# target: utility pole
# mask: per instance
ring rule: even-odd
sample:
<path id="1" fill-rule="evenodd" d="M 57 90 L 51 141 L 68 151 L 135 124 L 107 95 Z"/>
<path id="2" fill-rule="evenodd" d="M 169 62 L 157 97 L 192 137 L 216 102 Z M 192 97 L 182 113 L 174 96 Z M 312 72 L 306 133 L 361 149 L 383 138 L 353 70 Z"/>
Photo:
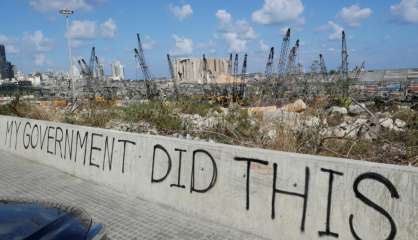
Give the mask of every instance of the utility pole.
<path id="1" fill-rule="evenodd" d="M 74 11 L 69 9 L 61 9 L 60 11 L 59 9 L 59 14 L 65 17 L 66 23 L 66 30 L 68 35 L 67 38 L 68 49 L 69 63 L 69 76 L 70 80 L 72 83 L 72 101 L 75 102 L 75 97 L 76 99 L 75 92 L 75 80 L 73 77 L 72 70 L 73 64 L 71 46 L 71 37 L 69 33 L 69 26 L 70 28 L 69 21 L 69 17 L 74 14 Z"/>

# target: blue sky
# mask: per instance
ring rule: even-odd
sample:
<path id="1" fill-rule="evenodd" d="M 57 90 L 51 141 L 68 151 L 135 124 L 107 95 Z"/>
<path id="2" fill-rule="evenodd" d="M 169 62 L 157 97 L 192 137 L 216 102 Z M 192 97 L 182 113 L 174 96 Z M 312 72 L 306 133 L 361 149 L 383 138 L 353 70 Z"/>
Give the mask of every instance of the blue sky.
<path id="1" fill-rule="evenodd" d="M 301 60 L 307 71 L 320 52 L 324 55 L 329 69 L 335 68 L 339 65 L 340 32 L 343 28 L 348 34 L 349 61 L 351 69 L 365 60 L 368 69 L 389 68 L 418 67 L 418 0 L 381 0 L 377 1 L 353 0 L 198 0 L 163 1 L 125 0 L 1 0 L 0 5 L 2 16 L 0 23 L 0 43 L 6 45 L 8 58 L 21 70 L 27 73 L 35 71 L 56 70 L 66 70 L 68 66 L 66 36 L 71 36 L 73 40 L 73 54 L 75 58 L 83 57 L 88 59 L 91 47 L 96 45 L 96 52 L 105 66 L 105 72 L 110 74 L 110 63 L 115 60 L 120 60 L 124 65 L 128 77 L 133 78 L 142 77 L 136 68 L 132 50 L 136 45 L 136 33 L 140 33 L 144 42 L 146 59 L 154 76 L 168 76 L 166 57 L 167 52 L 178 56 L 200 56 L 204 53 L 209 56 L 218 57 L 226 57 L 231 52 L 249 53 L 249 70 L 253 72 L 263 72 L 268 53 L 267 49 L 272 46 L 276 47 L 276 54 L 281 44 L 283 29 L 292 27 L 292 44 L 299 38 L 301 42 Z M 57 14 L 59 8 L 70 8 L 76 10 L 71 19 L 70 32 L 66 31 L 64 18 Z"/>

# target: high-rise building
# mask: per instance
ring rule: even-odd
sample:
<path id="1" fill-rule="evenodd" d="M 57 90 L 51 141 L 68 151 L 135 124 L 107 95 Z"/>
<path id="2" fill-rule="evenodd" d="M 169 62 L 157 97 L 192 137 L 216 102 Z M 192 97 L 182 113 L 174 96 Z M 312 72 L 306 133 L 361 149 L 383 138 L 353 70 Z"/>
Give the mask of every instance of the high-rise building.
<path id="1" fill-rule="evenodd" d="M 124 80 L 125 76 L 124 70 L 124 66 L 122 65 L 120 61 L 116 61 L 111 64 L 112 74 L 112 79 L 115 80 Z"/>
<path id="2" fill-rule="evenodd" d="M 9 62 L 7 61 L 6 56 L 5 46 L 1 44 L 0 45 L 0 79 L 10 79 L 14 78 L 14 69 L 13 65 Z"/>
<path id="3" fill-rule="evenodd" d="M 5 46 L 0 44 L 0 64 L 5 63 L 6 61 Z"/>

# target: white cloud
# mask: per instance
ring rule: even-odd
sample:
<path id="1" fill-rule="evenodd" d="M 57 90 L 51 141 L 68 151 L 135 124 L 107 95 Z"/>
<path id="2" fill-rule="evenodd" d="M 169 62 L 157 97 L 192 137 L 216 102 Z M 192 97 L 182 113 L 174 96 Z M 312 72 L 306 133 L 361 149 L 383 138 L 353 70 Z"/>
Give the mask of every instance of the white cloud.
<path id="1" fill-rule="evenodd" d="M 202 50 L 204 52 L 215 53 L 216 51 L 216 46 L 213 40 L 209 40 L 208 42 L 201 43 L 197 43 L 195 44 L 195 48 L 198 49 Z"/>
<path id="2" fill-rule="evenodd" d="M 303 3 L 299 0 L 264 0 L 264 4 L 262 8 L 252 13 L 252 20 L 258 23 L 263 24 L 277 24 L 290 21 L 295 21 L 299 23 L 303 23 L 304 21 L 301 15 L 303 13 L 304 9 Z"/>
<path id="3" fill-rule="evenodd" d="M 71 47 L 74 48 L 79 48 L 83 46 L 84 46 L 84 44 L 85 42 L 81 40 L 75 39 L 71 39 Z"/>
<path id="4" fill-rule="evenodd" d="M 263 41 L 265 40 L 260 40 L 259 42 L 259 46 L 261 50 L 261 51 L 266 52 L 271 48 Z"/>
<path id="5" fill-rule="evenodd" d="M 32 32 L 25 32 L 22 37 L 18 38 L 13 38 L 0 34 L 0 44 L 4 44 L 6 48 L 8 54 L 24 53 L 24 57 L 33 57 L 33 65 L 38 66 L 51 65 L 51 61 L 48 60 L 46 53 L 52 50 L 54 46 L 54 43 L 52 39 L 46 37 L 41 30 L 39 30 Z"/>
<path id="6" fill-rule="evenodd" d="M 356 4 L 349 7 L 345 7 L 340 11 L 338 15 L 342 18 L 344 22 L 350 26 L 355 27 L 360 25 L 360 22 L 366 19 L 371 16 L 372 12 L 373 11 L 369 8 L 361 8 L 357 5 Z"/>
<path id="7" fill-rule="evenodd" d="M 67 35 L 75 39 L 87 39 L 96 38 L 97 36 L 97 23 L 93 21 L 89 21 L 87 20 L 85 21 L 75 20 L 73 21 L 72 21 L 69 29 Z"/>
<path id="8" fill-rule="evenodd" d="M 51 65 L 51 63 L 47 58 L 46 53 L 52 50 L 54 46 L 53 41 L 45 36 L 41 30 L 36 30 L 38 31 L 31 32 L 27 32 L 23 34 L 22 43 L 23 48 L 27 50 L 24 51 L 32 54 L 34 64 L 39 67 L 47 65 Z"/>
<path id="9" fill-rule="evenodd" d="M 10 54 L 15 54 L 20 52 L 20 51 L 16 46 L 16 39 L 8 37 L 5 35 L 0 34 L 0 44 L 3 44 L 5 47 L 6 48 L 6 52 Z"/>
<path id="10" fill-rule="evenodd" d="M 216 12 L 216 16 L 222 24 L 230 23 L 232 19 L 232 18 L 231 14 L 226 11 L 227 10 L 221 9 Z"/>
<path id="11" fill-rule="evenodd" d="M 192 8 L 190 4 L 184 4 L 186 5 L 179 6 L 175 6 L 171 5 L 169 6 L 170 10 L 170 11 L 174 16 L 180 20 L 182 20 L 186 18 L 191 16 L 193 13 L 193 12 Z"/>
<path id="12" fill-rule="evenodd" d="M 248 48 L 246 47 L 247 41 L 245 40 L 240 38 L 236 32 L 231 32 L 227 33 L 224 33 L 223 36 L 229 47 L 229 51 L 236 52 L 242 52 L 246 50 Z"/>
<path id="13" fill-rule="evenodd" d="M 177 55 L 185 55 L 190 54 L 192 53 L 194 48 L 194 44 L 192 40 L 188 38 L 184 37 L 176 36 L 178 35 L 173 35 L 173 37 L 175 40 L 175 49 L 170 51 L 170 54 Z"/>
<path id="14" fill-rule="evenodd" d="M 220 37 L 224 39 L 228 45 L 229 51 L 238 52 L 244 52 L 247 48 L 247 42 L 250 40 L 256 39 L 257 35 L 254 29 L 250 25 L 247 21 L 243 20 L 233 21 L 232 15 L 225 10 L 218 10 L 215 15 L 218 19 L 220 23 L 220 27 L 219 32 Z"/>
<path id="15" fill-rule="evenodd" d="M 82 10 L 90 10 L 97 6 L 98 5 L 104 1 L 102 0 L 30 0 L 29 3 L 31 7 L 38 11 L 42 12 L 57 11 L 61 9 Z"/>
<path id="16" fill-rule="evenodd" d="M 147 35 L 144 39 L 141 39 L 143 48 L 147 50 L 153 49 L 155 47 L 156 43 L 156 41 L 154 41 L 151 37 Z"/>
<path id="17" fill-rule="evenodd" d="M 117 27 L 113 19 L 111 18 L 108 19 L 108 20 L 101 24 L 100 29 L 100 33 L 103 37 L 108 38 L 112 38 L 116 35 Z"/>
<path id="18" fill-rule="evenodd" d="M 240 37 L 246 40 L 254 39 L 257 38 L 257 35 L 254 29 L 244 20 L 239 20 L 235 23 L 234 30 L 234 31 L 241 35 L 240 36 Z"/>
<path id="19" fill-rule="evenodd" d="M 331 40 L 336 40 L 341 39 L 341 35 L 344 28 L 343 28 L 334 22 L 333 21 L 329 21 L 328 23 L 332 31 L 328 38 Z"/>
<path id="20" fill-rule="evenodd" d="M 409 23 L 418 23 L 418 0 L 401 0 L 399 4 L 393 5 L 389 8 L 393 16 L 397 18 L 395 19 L 400 22 Z"/>
<path id="21" fill-rule="evenodd" d="M 43 32 L 39 30 L 32 32 L 24 33 L 23 40 L 31 47 L 37 52 L 47 52 L 52 50 L 53 46 L 53 41 L 50 39 L 44 36 Z"/>
<path id="22" fill-rule="evenodd" d="M 328 21 L 328 23 L 324 25 L 317 28 L 316 31 L 329 31 L 331 32 L 328 37 L 329 40 L 337 40 L 341 39 L 342 32 L 344 29 L 344 28 L 340 26 L 333 21 Z"/>
<path id="23" fill-rule="evenodd" d="M 5 45 L 11 42 L 10 38 L 4 35 L 0 34 L 0 44 L 4 44 Z"/>
<path id="24" fill-rule="evenodd" d="M 104 22 L 100 24 L 100 27 L 98 27 L 97 22 L 93 21 L 86 20 L 82 21 L 78 20 L 72 21 L 67 35 L 74 39 L 93 39 L 102 37 L 105 38 L 113 38 L 117 31 L 117 26 L 112 18 L 110 18 Z"/>
<path id="25" fill-rule="evenodd" d="M 5 45 L 6 51 L 10 54 L 16 54 L 20 52 L 20 51 L 16 46 L 12 45 Z"/>
<path id="26" fill-rule="evenodd" d="M 36 66 L 39 66 L 50 65 L 50 61 L 47 59 L 45 54 L 42 53 L 38 53 L 33 56 L 34 58 L 34 62 Z"/>

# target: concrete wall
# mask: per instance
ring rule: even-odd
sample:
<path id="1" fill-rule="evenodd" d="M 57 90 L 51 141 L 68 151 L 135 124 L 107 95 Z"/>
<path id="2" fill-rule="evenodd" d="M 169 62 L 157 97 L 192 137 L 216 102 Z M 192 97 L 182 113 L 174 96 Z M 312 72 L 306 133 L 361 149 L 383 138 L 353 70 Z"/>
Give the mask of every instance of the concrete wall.
<path id="1" fill-rule="evenodd" d="M 142 198 L 171 206 L 179 210 L 236 228 L 273 239 L 391 239 L 418 240 L 418 170 L 414 168 L 371 163 L 359 161 L 322 157 L 182 140 L 163 137 L 126 133 L 57 123 L 0 116 L 0 148 L 54 167 L 79 177 L 91 180 Z"/>
<path id="2" fill-rule="evenodd" d="M 174 60 L 173 67 L 174 72 L 177 76 L 178 81 L 181 83 L 200 83 L 198 84 L 207 83 L 216 83 L 216 82 L 220 76 L 226 76 L 228 73 L 228 59 L 207 59 L 207 72 L 205 77 L 203 58 L 180 58 Z"/>

